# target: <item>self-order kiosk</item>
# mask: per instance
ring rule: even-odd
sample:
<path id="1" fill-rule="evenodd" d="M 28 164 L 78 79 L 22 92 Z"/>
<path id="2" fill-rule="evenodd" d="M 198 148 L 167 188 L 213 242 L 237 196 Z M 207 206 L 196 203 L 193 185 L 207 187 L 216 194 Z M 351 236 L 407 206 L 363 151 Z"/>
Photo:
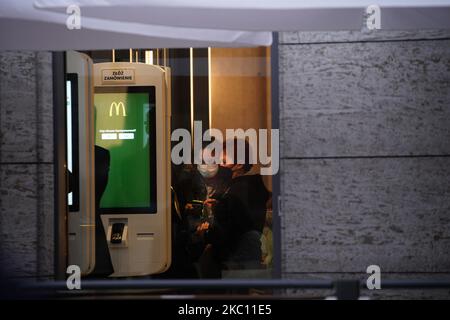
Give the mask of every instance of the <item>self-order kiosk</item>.
<path id="1" fill-rule="evenodd" d="M 69 196 L 69 205 L 77 202 L 77 211 L 69 211 L 69 264 L 79 265 L 84 275 L 105 275 L 116 277 L 142 276 L 163 272 L 171 265 L 171 227 L 170 212 L 171 208 L 170 175 L 170 69 L 163 67 L 141 63 L 90 63 L 88 57 L 80 53 L 68 53 L 67 73 L 69 81 L 78 72 L 77 86 L 78 134 L 71 128 L 72 134 L 77 134 L 78 141 L 67 139 L 72 148 L 71 157 L 79 159 L 77 166 L 68 159 L 68 167 L 72 181 Z M 92 70 L 92 77 L 82 76 L 72 64 L 83 65 L 85 70 Z M 72 98 L 71 116 L 75 115 Z M 80 92 L 81 87 L 85 87 L 84 92 Z"/>

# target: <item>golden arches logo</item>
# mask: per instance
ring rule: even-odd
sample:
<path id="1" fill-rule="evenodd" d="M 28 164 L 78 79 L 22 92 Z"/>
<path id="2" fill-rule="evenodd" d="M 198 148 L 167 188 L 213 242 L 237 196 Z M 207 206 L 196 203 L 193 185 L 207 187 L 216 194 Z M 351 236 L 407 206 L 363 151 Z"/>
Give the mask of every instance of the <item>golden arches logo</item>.
<path id="1" fill-rule="evenodd" d="M 116 117 L 120 115 L 120 110 L 122 110 L 122 115 L 127 117 L 125 107 L 123 102 L 118 102 L 120 103 L 114 102 L 112 102 L 110 106 L 109 112 L 109 116 L 112 117 L 113 112 L 113 108 L 115 108 Z"/>

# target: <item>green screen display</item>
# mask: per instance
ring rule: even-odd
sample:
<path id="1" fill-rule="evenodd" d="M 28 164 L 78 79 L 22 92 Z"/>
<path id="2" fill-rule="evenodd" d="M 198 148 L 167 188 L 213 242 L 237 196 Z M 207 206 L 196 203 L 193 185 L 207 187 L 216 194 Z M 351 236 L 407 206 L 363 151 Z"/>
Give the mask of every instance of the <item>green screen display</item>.
<path id="1" fill-rule="evenodd" d="M 127 211 L 144 212 L 156 212 L 156 190 L 155 163 L 153 157 L 155 153 L 155 132 L 154 128 L 155 106 L 155 100 L 154 87 L 108 87 L 106 88 L 97 88 L 94 96 L 95 114 L 96 169 L 99 173 L 107 171 L 107 183 L 100 200 L 100 211 L 113 213 L 117 211 L 122 213 Z M 109 170 L 103 170 L 101 166 L 107 166 L 107 162 L 108 156 L 102 156 L 103 160 L 97 155 L 99 147 L 103 148 L 102 153 L 109 153 Z"/>

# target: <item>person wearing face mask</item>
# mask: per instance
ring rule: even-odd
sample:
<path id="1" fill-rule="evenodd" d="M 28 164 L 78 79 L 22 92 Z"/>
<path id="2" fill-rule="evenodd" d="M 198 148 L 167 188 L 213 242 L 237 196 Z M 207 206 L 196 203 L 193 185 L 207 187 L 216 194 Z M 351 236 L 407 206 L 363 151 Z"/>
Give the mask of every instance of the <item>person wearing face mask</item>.
<path id="1" fill-rule="evenodd" d="M 203 178 L 208 179 L 212 178 L 216 175 L 219 170 L 219 165 L 215 164 L 199 164 L 198 166 L 197 164 L 197 169 L 202 176 Z"/>
<path id="2" fill-rule="evenodd" d="M 201 164 L 197 165 L 185 165 L 179 168 L 176 173 L 176 177 L 173 182 L 174 187 L 177 193 L 183 217 L 187 222 L 190 237 L 186 245 L 193 262 L 200 263 L 198 259 L 203 255 L 201 266 L 199 266 L 199 277 L 211 277 L 210 275 L 215 266 L 204 267 L 210 264 L 203 254 L 206 246 L 203 235 L 201 235 L 196 231 L 200 226 L 207 227 L 213 219 L 214 212 L 212 207 L 204 204 L 219 198 L 220 198 L 227 189 L 231 179 L 231 170 L 220 166 L 216 164 Z M 203 149 L 203 159 L 206 160 L 207 154 Z"/>
<path id="3" fill-rule="evenodd" d="M 199 256 L 198 259 L 198 263 L 199 273 L 201 278 L 215 278 L 220 277 L 221 267 L 213 257 L 211 247 L 208 240 L 208 229 L 210 225 L 214 223 L 214 204 L 222 197 L 227 190 L 231 181 L 232 172 L 228 168 L 222 167 L 217 164 L 199 164 L 197 167 L 198 173 L 201 175 L 204 189 L 204 197 L 202 197 L 202 212 L 200 217 L 195 224 L 195 229 L 193 229 L 193 245 L 197 244 Z"/>
<path id="4" fill-rule="evenodd" d="M 224 171 L 221 172 L 221 175 L 217 176 L 219 169 L 219 164 L 197 164 L 197 169 L 203 179 L 205 190 L 206 200 L 213 198 L 224 191 L 226 180 L 223 174 Z"/>
<path id="5" fill-rule="evenodd" d="M 244 139 L 245 151 L 245 160 L 243 164 L 238 164 L 236 159 L 238 140 L 234 138 L 234 151 L 235 159 L 227 159 L 226 142 L 224 146 L 224 163 L 222 167 L 231 171 L 232 179 L 226 191 L 218 198 L 206 203 L 214 208 L 214 223 L 209 226 L 203 226 L 197 231 L 208 235 L 207 242 L 211 245 L 214 258 L 220 263 L 223 269 L 256 269 L 261 267 L 262 256 L 261 249 L 261 237 L 265 223 L 266 211 L 266 203 L 270 196 L 270 192 L 266 188 L 260 175 L 252 173 L 252 165 L 249 158 L 251 149 L 248 142 Z"/>
<path id="6" fill-rule="evenodd" d="M 185 210 L 186 210 L 188 214 L 205 214 L 205 212 L 201 210 L 194 210 L 194 207 L 199 207 L 203 209 L 203 204 L 207 203 L 216 199 L 220 198 L 227 189 L 231 180 L 231 172 L 228 168 L 222 167 L 217 164 L 202 163 L 194 166 L 191 171 L 190 183 L 186 183 L 189 190 L 187 190 Z M 207 162 L 212 159 L 207 158 L 215 155 L 209 155 L 205 147 L 202 151 L 202 159 Z M 195 213 L 191 211 L 196 211 Z"/>

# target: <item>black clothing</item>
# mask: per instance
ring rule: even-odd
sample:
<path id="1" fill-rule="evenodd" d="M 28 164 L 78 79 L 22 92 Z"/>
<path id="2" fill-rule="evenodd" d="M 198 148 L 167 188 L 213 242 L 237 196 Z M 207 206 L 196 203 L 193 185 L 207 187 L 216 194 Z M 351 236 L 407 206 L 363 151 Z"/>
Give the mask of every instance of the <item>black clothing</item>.
<path id="1" fill-rule="evenodd" d="M 172 203 L 171 207 L 172 235 L 171 243 L 172 247 L 171 264 L 168 270 L 163 273 L 151 276 L 152 278 L 159 279 L 183 279 L 198 278 L 197 272 L 195 268 L 189 251 L 187 245 L 190 241 L 190 237 L 187 219 L 186 219 L 185 215 L 182 215 L 181 208 L 179 204 L 178 196 L 172 187 Z"/>
<path id="2" fill-rule="evenodd" d="M 196 168 L 197 167 L 188 167 L 186 166 L 180 170 L 177 176 L 177 179 L 173 181 L 174 188 L 179 197 L 180 207 L 184 210 L 186 204 L 194 200 L 198 200 L 205 201 L 208 197 L 208 189 L 207 184 L 213 186 L 214 192 L 211 197 L 217 199 L 223 195 L 229 186 L 231 179 L 231 170 L 221 167 L 220 166 L 217 174 L 213 178 L 207 179 L 203 178 Z"/>
<path id="3" fill-rule="evenodd" d="M 173 183 L 175 191 L 178 196 L 183 219 L 186 219 L 188 231 L 190 235 L 189 240 L 186 244 L 188 250 L 193 261 L 197 261 L 204 250 L 205 243 L 195 235 L 197 227 L 204 221 L 202 215 L 202 205 L 193 210 L 187 211 L 185 209 L 186 204 L 190 203 L 194 200 L 203 202 L 209 198 L 220 199 L 229 187 L 231 180 L 231 171 L 220 166 L 216 176 L 207 180 L 202 176 L 194 165 L 185 165 L 177 172 L 177 176 Z M 215 190 L 208 195 L 208 186 L 210 186 L 210 190 Z"/>
<path id="4" fill-rule="evenodd" d="M 200 174 L 195 165 L 184 165 L 172 167 L 172 184 L 178 199 L 181 216 L 176 221 L 172 229 L 174 233 L 173 244 L 173 256 L 177 257 L 173 263 L 172 272 L 176 274 L 178 278 L 195 277 L 209 278 L 212 271 L 214 273 L 218 269 L 211 266 L 206 266 L 210 261 L 206 258 L 205 249 L 205 243 L 202 237 L 196 236 L 196 228 L 205 220 L 202 216 L 203 208 L 202 202 L 209 198 L 220 198 L 227 189 L 231 180 L 231 170 L 221 167 L 214 178 L 206 179 Z M 199 204 L 195 209 L 187 211 L 184 209 L 188 203 L 192 203 L 196 200 Z M 198 262 L 199 274 L 192 275 L 192 268 Z"/>
<path id="5" fill-rule="evenodd" d="M 108 150 L 96 145 L 95 148 L 95 219 L 95 266 L 94 270 L 91 274 L 92 277 L 106 277 L 114 272 L 110 256 L 106 237 L 106 233 L 103 227 L 99 210 L 101 198 L 107 186 L 110 164 L 110 154 Z"/>
<path id="6" fill-rule="evenodd" d="M 261 176 L 258 174 L 240 176 L 233 179 L 228 190 L 218 202 L 215 210 L 214 223 L 208 235 L 209 240 L 213 245 L 215 258 L 223 262 L 229 262 L 241 264 L 246 264 L 251 261 L 253 266 L 260 263 L 261 251 L 259 238 L 264 226 L 266 213 L 266 203 L 270 195 L 264 184 Z"/>

